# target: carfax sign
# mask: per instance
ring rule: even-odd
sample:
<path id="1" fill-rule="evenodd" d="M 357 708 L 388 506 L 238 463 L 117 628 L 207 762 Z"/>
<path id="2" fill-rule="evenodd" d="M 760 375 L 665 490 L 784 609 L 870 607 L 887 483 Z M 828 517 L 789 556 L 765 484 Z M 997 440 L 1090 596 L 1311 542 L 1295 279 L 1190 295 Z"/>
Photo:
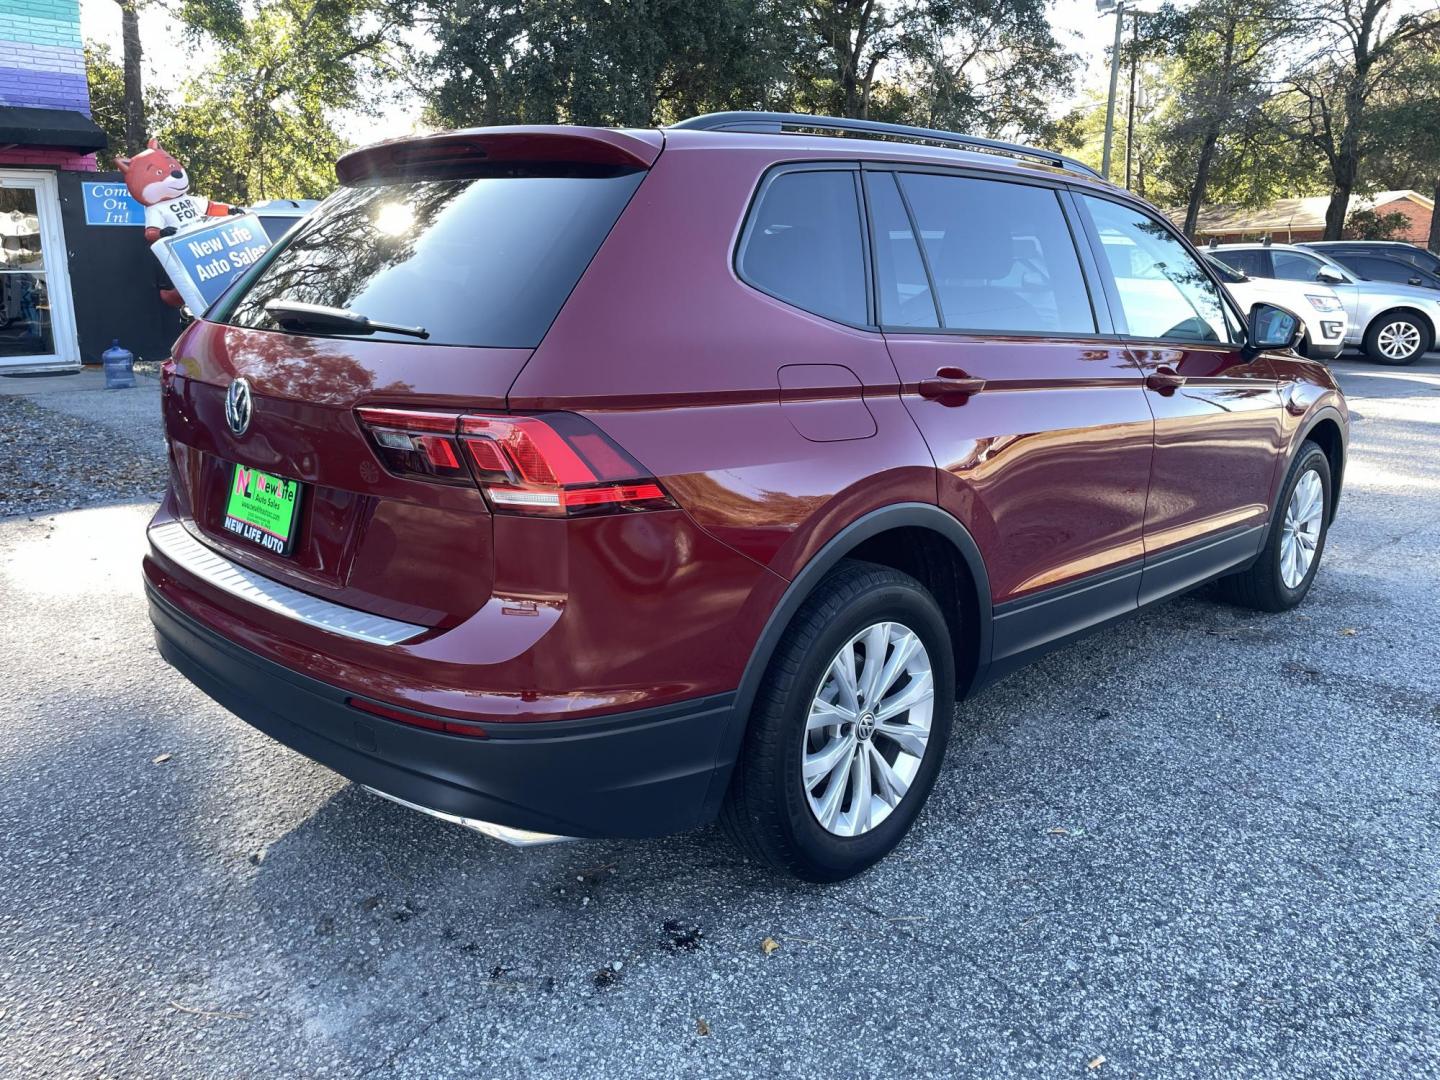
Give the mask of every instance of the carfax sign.
<path id="1" fill-rule="evenodd" d="M 258 218 L 245 214 L 214 219 L 214 224 L 205 225 L 157 240 L 152 249 L 160 259 L 175 288 L 195 314 L 200 315 L 215 301 L 234 279 L 268 250 L 270 242 Z"/>
<path id="2" fill-rule="evenodd" d="M 143 226 L 145 219 L 144 208 L 129 192 L 124 182 L 107 181 L 103 182 L 86 182 L 81 185 L 83 196 L 86 224 L 106 226 Z"/>

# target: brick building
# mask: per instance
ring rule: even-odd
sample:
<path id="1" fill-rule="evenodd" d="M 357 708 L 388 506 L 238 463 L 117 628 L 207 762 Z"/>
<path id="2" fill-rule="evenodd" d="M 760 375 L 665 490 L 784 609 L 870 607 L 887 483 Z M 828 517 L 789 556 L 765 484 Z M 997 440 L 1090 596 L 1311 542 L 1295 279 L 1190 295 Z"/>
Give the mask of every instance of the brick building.
<path id="1" fill-rule="evenodd" d="M 163 355 L 178 328 L 175 313 L 159 302 L 153 283 L 157 265 L 144 246 L 138 205 L 130 200 L 117 174 L 98 171 L 97 154 L 106 148 L 106 136 L 91 118 L 80 23 L 79 0 L 0 0 L 0 375 L 24 371 L 73 368 L 84 362 L 94 363 L 116 337 L 141 356 Z"/>
<path id="2" fill-rule="evenodd" d="M 1282 199 L 1256 210 L 1222 205 L 1202 207 L 1193 240 L 1200 244 L 1213 239 L 1221 243 L 1260 240 L 1269 237 L 1276 242 L 1297 243 L 1323 239 L 1329 196 Z M 1398 213 L 1407 217 L 1409 225 L 1393 238 L 1425 247 L 1428 241 L 1434 209 L 1434 201 L 1413 190 L 1382 192 L 1370 197 L 1352 197 L 1349 210 L 1370 210 L 1381 216 Z M 1178 225 L 1184 221 L 1184 210 L 1169 215 Z"/>
<path id="3" fill-rule="evenodd" d="M 68 170 L 95 171 L 94 151 L 105 147 L 105 137 L 89 119 L 90 110 L 80 26 L 78 0 L 0 0 L 0 104 L 5 115 L 4 143 L 0 143 L 0 165 L 39 165 Z"/>

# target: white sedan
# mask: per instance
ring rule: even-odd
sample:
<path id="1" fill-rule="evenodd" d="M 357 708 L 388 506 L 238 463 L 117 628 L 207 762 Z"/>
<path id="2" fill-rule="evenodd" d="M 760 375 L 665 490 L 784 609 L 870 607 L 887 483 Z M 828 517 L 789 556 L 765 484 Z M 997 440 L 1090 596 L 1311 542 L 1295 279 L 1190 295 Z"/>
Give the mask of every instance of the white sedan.
<path id="1" fill-rule="evenodd" d="M 1305 326 L 1305 334 L 1299 349 L 1305 355 L 1314 359 L 1328 360 L 1338 356 L 1344 344 L 1348 318 L 1344 305 L 1333 289 L 1317 282 L 1302 282 L 1270 278 L 1253 278 L 1230 266 L 1219 257 L 1207 251 L 1205 257 L 1240 307 L 1247 314 L 1254 303 L 1263 302 L 1281 307 L 1295 314 Z"/>

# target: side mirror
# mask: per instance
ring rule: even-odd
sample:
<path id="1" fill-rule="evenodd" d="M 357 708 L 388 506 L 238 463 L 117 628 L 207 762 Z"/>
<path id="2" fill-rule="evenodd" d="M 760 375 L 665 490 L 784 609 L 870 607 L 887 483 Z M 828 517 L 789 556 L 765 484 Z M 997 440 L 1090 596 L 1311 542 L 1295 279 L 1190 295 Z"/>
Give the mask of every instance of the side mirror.
<path id="1" fill-rule="evenodd" d="M 1322 266 L 1316 273 L 1316 281 L 1327 284 L 1343 283 L 1347 280 L 1340 272 L 1329 266 Z"/>
<path id="2" fill-rule="evenodd" d="M 1253 354 L 1267 350 L 1284 350 L 1293 349 L 1298 345 L 1303 333 L 1303 328 L 1298 317 L 1285 309 L 1265 303 L 1255 303 L 1250 310 L 1248 351 Z"/>

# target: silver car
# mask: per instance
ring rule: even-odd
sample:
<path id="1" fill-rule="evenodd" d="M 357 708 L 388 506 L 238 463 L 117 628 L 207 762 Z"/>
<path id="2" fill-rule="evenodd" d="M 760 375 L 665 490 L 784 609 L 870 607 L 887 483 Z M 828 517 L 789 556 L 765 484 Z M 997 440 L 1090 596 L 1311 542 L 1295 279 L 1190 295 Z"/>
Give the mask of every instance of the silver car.
<path id="1" fill-rule="evenodd" d="M 1218 245 L 1207 249 L 1251 277 L 1322 283 L 1336 291 L 1350 318 L 1344 344 L 1362 347 L 1371 360 L 1394 365 L 1414 363 L 1440 339 L 1440 294 L 1433 290 L 1390 282 L 1364 280 L 1322 253 L 1294 245 L 1278 244 L 1246 243 Z"/>

